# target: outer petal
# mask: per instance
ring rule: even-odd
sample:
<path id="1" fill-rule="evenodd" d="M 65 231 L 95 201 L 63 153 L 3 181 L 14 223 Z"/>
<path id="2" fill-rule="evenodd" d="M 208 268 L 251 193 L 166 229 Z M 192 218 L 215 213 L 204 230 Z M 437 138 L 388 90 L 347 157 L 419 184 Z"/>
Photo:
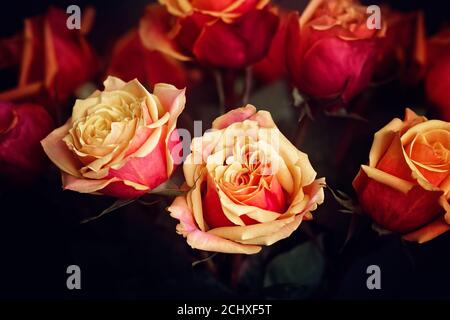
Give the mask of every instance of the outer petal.
<path id="1" fill-rule="evenodd" d="M 241 122 L 248 119 L 256 113 L 256 109 L 253 105 L 247 104 L 246 106 L 239 108 L 234 109 L 221 116 L 220 116 L 213 121 L 212 126 L 213 129 L 222 129 L 226 128 L 232 124 L 237 122 Z"/>
<path id="2" fill-rule="evenodd" d="M 276 220 L 264 223 L 257 224 L 245 226 L 230 226 L 215 228 L 207 232 L 218 236 L 224 238 L 236 241 L 243 241 L 251 239 L 258 238 L 273 234 L 281 230 L 285 226 L 289 224 L 295 220 L 294 216 L 288 217 L 288 218 Z"/>
<path id="3" fill-rule="evenodd" d="M 143 45 L 150 50 L 158 50 L 176 59 L 183 61 L 191 60 L 188 56 L 182 54 L 180 49 L 169 35 L 169 33 L 173 32 L 174 25 L 172 24 L 173 20 L 172 16 L 166 11 L 165 7 L 155 4 L 153 5 L 149 5 L 144 16 L 140 21 L 139 32 Z"/>
<path id="4" fill-rule="evenodd" d="M 265 245 L 269 246 L 278 241 L 284 239 L 288 237 L 298 228 L 302 221 L 303 216 L 296 216 L 294 220 L 290 223 L 286 225 L 276 232 L 274 233 L 259 237 L 257 237 L 248 240 L 240 241 L 240 243 L 256 245 Z"/>
<path id="5" fill-rule="evenodd" d="M 417 230 L 407 234 L 401 237 L 406 240 L 420 243 L 424 243 L 433 239 L 444 233 L 450 229 L 450 225 L 446 223 L 442 217 Z"/>
<path id="6" fill-rule="evenodd" d="M 392 231 L 402 233 L 410 232 L 428 223 L 438 216 L 443 210 L 439 204 L 439 200 L 442 195 L 442 191 L 428 191 L 417 185 L 412 184 L 384 173 L 375 169 L 363 166 L 363 168 L 353 182 L 353 185 L 358 195 L 359 201 L 364 211 L 371 216 L 374 221 L 380 226 Z"/>
<path id="7" fill-rule="evenodd" d="M 45 152 L 52 162 L 56 165 L 63 171 L 73 176 L 80 176 L 78 169 L 81 167 L 81 163 L 77 160 L 72 152 L 68 148 L 63 139 L 67 135 L 68 131 L 71 127 L 71 120 L 69 119 L 67 123 L 63 126 L 54 130 L 46 138 L 41 141 L 42 146 Z"/>
<path id="8" fill-rule="evenodd" d="M 97 179 L 99 180 L 80 178 L 74 177 L 63 172 L 62 175 L 63 189 L 70 190 L 82 193 L 99 193 L 119 198 L 128 199 L 137 198 L 148 192 L 148 187 L 134 183 L 130 181 L 123 181 L 115 177 L 108 179 Z"/>
<path id="9" fill-rule="evenodd" d="M 130 156 L 122 167 L 118 169 L 110 168 L 108 178 L 117 178 L 120 180 L 127 180 L 146 186 L 151 189 L 156 187 L 163 182 L 167 180 L 166 158 L 165 137 L 166 137 L 164 133 L 160 135 L 159 140 L 149 154 L 143 157 L 138 157 Z M 167 131 L 166 127 L 163 131 Z"/>
<path id="10" fill-rule="evenodd" d="M 178 155 L 172 154 L 173 150 L 179 149 L 182 150 L 179 146 L 180 142 L 179 134 L 175 131 L 177 120 L 184 108 L 186 100 L 185 93 L 185 89 L 178 89 L 172 85 L 159 83 L 159 84 L 155 85 L 154 94 L 161 103 L 163 107 L 170 115 L 170 117 L 167 126 L 167 130 L 165 142 L 166 148 L 167 176 L 171 175 L 174 169 L 174 156 L 178 157 L 176 164 L 180 164 L 181 157 Z"/>
<path id="11" fill-rule="evenodd" d="M 186 237 L 189 245 L 194 248 L 209 251 L 228 253 L 233 253 L 254 254 L 260 251 L 262 247 L 250 245 L 245 245 L 216 236 L 215 235 L 200 231 L 196 225 L 189 207 L 188 206 L 184 197 L 177 197 L 168 209 L 172 216 L 180 221 L 180 223 L 177 227 L 177 231 L 185 237 Z"/>

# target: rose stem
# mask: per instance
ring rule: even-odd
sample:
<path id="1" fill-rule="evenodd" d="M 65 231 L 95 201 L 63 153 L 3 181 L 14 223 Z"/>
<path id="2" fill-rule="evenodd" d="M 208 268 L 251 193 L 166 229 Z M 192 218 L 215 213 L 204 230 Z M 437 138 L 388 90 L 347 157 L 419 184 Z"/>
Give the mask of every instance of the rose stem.
<path id="1" fill-rule="evenodd" d="M 244 89 L 242 99 L 242 104 L 243 106 L 247 104 L 248 103 L 252 87 L 252 82 L 253 78 L 252 75 L 252 71 L 251 67 L 247 67 L 246 69 L 245 67 L 245 78 Z"/>
<path id="2" fill-rule="evenodd" d="M 300 147 L 303 142 L 307 129 L 309 122 L 309 116 L 307 111 L 306 108 L 308 108 L 307 103 L 305 100 L 300 106 L 300 113 L 296 128 L 295 133 L 293 137 L 293 142 L 296 147 Z"/>
<path id="3" fill-rule="evenodd" d="M 216 87 L 217 91 L 219 100 L 219 111 L 220 115 L 224 114 L 225 112 L 225 96 L 223 80 L 223 76 L 220 70 L 217 69 L 213 71 L 214 79 L 215 77 Z"/>

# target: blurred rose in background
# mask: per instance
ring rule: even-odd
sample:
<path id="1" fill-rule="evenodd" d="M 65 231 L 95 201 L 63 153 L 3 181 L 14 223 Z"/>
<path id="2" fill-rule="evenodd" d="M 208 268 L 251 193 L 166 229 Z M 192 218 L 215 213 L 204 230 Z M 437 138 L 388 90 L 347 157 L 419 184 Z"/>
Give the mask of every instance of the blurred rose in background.
<path id="1" fill-rule="evenodd" d="M 94 77 L 98 71 L 98 62 L 93 50 L 84 37 L 89 31 L 93 22 L 94 13 L 92 9 L 85 10 L 80 30 L 75 29 L 69 30 L 66 26 L 67 14 L 61 9 L 50 7 L 44 15 L 25 19 L 23 31 L 8 39 L 0 39 L 0 68 L 11 67 L 18 67 L 17 86 L 0 92 L 0 100 L 13 101 L 35 101 L 45 105 L 54 115 L 56 105 L 69 97 L 79 87 Z"/>
<path id="2" fill-rule="evenodd" d="M 13 104 L 5 102 L 0 102 L 0 177 L 5 185 L 22 186 L 32 183 L 42 175 L 49 162 L 40 144 L 40 140 L 44 138 L 53 128 L 53 121 L 46 109 L 39 105 L 29 103 L 17 104 Z"/>

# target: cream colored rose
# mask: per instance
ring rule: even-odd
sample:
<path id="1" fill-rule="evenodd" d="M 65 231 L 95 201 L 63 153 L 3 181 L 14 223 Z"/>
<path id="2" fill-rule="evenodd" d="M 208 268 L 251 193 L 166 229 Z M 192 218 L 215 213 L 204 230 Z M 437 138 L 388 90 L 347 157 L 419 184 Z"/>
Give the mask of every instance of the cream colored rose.
<path id="1" fill-rule="evenodd" d="M 288 236 L 297 229 L 303 219 L 312 219 L 311 213 L 324 199 L 323 187 L 325 183 L 324 178 L 315 180 L 316 174 L 309 161 L 307 155 L 296 148 L 284 137 L 274 123 L 269 113 L 265 111 L 256 112 L 255 107 L 248 105 L 230 112 L 214 121 L 213 130 L 192 141 L 190 154 L 185 161 L 183 169 L 187 185 L 190 189 L 186 196 L 178 197 L 168 209 L 172 216 L 180 220 L 177 231 L 185 237 L 191 247 L 209 251 L 252 254 L 259 252 L 262 245 L 270 245 Z"/>
<path id="2" fill-rule="evenodd" d="M 124 198 L 137 197 L 167 180 L 174 168 L 172 149 L 180 141 L 175 129 L 177 118 L 183 109 L 185 102 L 184 91 L 167 84 L 157 84 L 152 95 L 136 79 L 126 83 L 116 77 L 108 77 L 104 84 L 105 90 L 96 92 L 86 99 L 76 101 L 71 118 L 65 125 L 53 131 L 42 143 L 45 151 L 51 160 L 61 169 L 64 188 L 85 193 L 96 192 Z"/>

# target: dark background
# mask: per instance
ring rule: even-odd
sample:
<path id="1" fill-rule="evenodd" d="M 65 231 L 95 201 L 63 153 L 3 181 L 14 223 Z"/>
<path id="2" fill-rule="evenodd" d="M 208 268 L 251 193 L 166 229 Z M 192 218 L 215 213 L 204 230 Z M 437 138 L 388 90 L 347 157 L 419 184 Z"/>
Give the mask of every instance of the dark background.
<path id="1" fill-rule="evenodd" d="M 221 253 L 212 259 L 216 272 L 211 272 L 211 264 L 205 262 L 193 267 L 191 263 L 206 256 L 190 249 L 183 238 L 175 233 L 175 223 L 163 209 L 170 203 L 163 201 L 153 206 L 133 203 L 91 223 L 80 225 L 81 219 L 98 214 L 114 202 L 111 198 L 79 194 L 62 190 L 58 170 L 50 166 L 47 174 L 29 189 L 12 188 L 2 183 L 0 190 L 0 297 L 8 299 L 24 298 L 33 299 L 177 298 L 182 299 L 205 298 L 346 298 L 355 299 L 378 298 L 388 299 L 401 298 L 450 298 L 450 254 L 450 232 L 424 245 L 406 244 L 395 235 L 380 237 L 371 229 L 369 220 L 338 212 L 339 206 L 327 191 L 327 202 L 316 212 L 314 221 L 305 223 L 291 237 L 263 250 L 260 255 L 236 259 L 246 268 L 237 275 L 232 270 L 235 259 Z M 326 176 L 329 185 L 352 195 L 351 182 L 361 163 L 366 162 L 373 133 L 395 116 L 402 117 L 404 107 L 410 106 L 423 113 L 428 109 L 420 86 L 406 89 L 395 82 L 385 86 L 367 90 L 355 103 L 369 103 L 363 114 L 369 123 L 320 115 L 309 126 L 308 134 L 299 147 L 310 155 L 311 162 L 321 176 Z M 43 13 L 51 3 L 63 8 L 71 4 L 93 4 L 97 9 L 96 21 L 89 38 L 105 62 L 115 40 L 131 27 L 136 25 L 148 1 L 15 1 L 3 4 L 0 13 L 0 37 L 11 35 L 21 29 L 23 18 Z M 316 240 L 318 234 L 323 234 L 321 247 L 326 260 L 325 272 L 319 285 L 307 293 L 291 286 L 264 288 L 263 279 L 266 266 L 272 258 L 308 240 Z M 258 107 L 270 109 L 282 131 L 289 137 L 294 136 L 296 110 L 290 106 L 286 85 L 280 84 L 257 88 L 251 99 Z M 423 9 L 426 14 L 427 32 L 432 35 L 444 23 L 449 21 L 449 12 L 442 1 L 403 0 L 390 2 L 395 7 L 402 10 Z M 214 88 L 204 88 L 190 93 L 187 110 L 193 119 L 201 119 L 207 123 L 217 115 Z M 366 267 L 372 264 L 378 264 L 382 271 L 382 290 L 369 291 L 366 287 Z M 66 267 L 72 264 L 80 265 L 82 275 L 82 290 L 69 291 L 66 287 Z M 352 218 L 357 231 L 354 238 L 342 249 Z M 289 8 L 302 7 L 303 1 L 289 1 L 277 1 Z M 0 73 L 0 82 L 9 81 L 4 76 Z"/>

